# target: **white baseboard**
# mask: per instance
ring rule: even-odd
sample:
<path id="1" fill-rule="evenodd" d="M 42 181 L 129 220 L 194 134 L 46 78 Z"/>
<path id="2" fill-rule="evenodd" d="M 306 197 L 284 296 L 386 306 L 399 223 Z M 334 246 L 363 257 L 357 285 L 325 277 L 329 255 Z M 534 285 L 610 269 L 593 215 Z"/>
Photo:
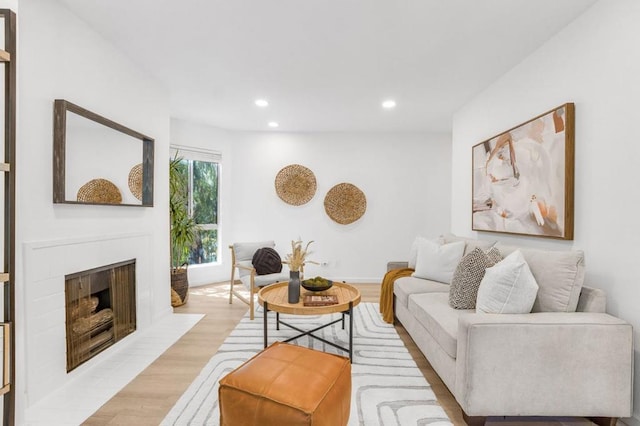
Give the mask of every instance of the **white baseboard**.
<path id="1" fill-rule="evenodd" d="M 381 283 L 381 279 L 380 277 L 372 278 L 347 278 L 341 277 L 339 281 L 342 282 L 358 284 L 379 284 Z M 333 278 L 329 277 L 327 278 L 331 279 Z"/>
<path id="2" fill-rule="evenodd" d="M 342 282 L 360 284 L 380 284 L 381 282 L 380 277 L 372 278 L 342 278 L 341 276 L 340 281 Z M 222 282 L 217 282 L 195 283 L 189 283 L 189 287 L 198 287 L 207 285 L 218 284 L 224 284 L 229 282 L 227 281 L 220 281 Z M 332 279 L 330 276 L 326 278 Z"/>

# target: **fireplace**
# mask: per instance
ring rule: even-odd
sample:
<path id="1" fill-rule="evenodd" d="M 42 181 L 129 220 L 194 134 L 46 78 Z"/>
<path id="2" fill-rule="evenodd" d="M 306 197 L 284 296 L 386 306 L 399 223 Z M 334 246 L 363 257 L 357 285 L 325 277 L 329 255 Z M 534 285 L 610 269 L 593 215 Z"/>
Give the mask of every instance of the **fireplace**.
<path id="1" fill-rule="evenodd" d="M 135 279 L 136 261 L 134 259 L 71 274 L 65 276 L 66 345 L 67 351 L 67 372 L 71 371 L 136 330 L 136 312 Z"/>

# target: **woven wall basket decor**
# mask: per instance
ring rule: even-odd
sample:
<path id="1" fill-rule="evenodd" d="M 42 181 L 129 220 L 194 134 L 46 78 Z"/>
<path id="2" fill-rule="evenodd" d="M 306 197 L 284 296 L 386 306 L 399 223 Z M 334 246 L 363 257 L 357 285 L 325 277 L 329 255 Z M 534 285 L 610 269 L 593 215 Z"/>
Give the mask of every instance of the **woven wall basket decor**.
<path id="1" fill-rule="evenodd" d="M 316 179 L 314 173 L 308 168 L 298 164 L 292 164 L 281 169 L 277 174 L 275 180 L 275 186 L 277 195 L 286 203 L 297 206 L 302 205 L 310 201 L 313 197 L 316 191 Z"/>
<path id="2" fill-rule="evenodd" d="M 82 202 L 91 203 L 114 204 L 120 204 L 122 201 L 122 196 L 115 184 L 108 180 L 99 178 L 101 179 L 94 179 L 86 183 L 78 190 L 77 197 L 77 201 Z"/>
<path id="3" fill-rule="evenodd" d="M 336 185 L 327 192 L 324 201 L 325 210 L 328 216 L 337 223 L 345 225 L 355 222 L 363 216 L 366 210 L 366 198 L 363 192 L 353 184 L 347 183 L 341 183 Z"/>
<path id="4" fill-rule="evenodd" d="M 143 172 L 142 163 L 136 165 L 130 170 L 128 178 L 128 185 L 131 192 L 138 200 L 142 201 L 142 181 L 143 175 L 142 177 Z"/>

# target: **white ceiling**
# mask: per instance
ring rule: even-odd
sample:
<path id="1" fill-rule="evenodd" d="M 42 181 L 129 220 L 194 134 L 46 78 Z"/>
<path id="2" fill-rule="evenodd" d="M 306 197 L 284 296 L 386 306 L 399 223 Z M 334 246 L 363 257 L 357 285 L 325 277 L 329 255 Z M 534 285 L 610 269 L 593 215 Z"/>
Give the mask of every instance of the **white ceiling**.
<path id="1" fill-rule="evenodd" d="M 588 8 L 596 0 L 180 0 L 60 0 L 125 54 L 158 79 L 170 92 L 172 116 L 228 129 L 263 131 L 271 119 L 279 122 L 281 131 L 451 131 L 451 114 L 472 97 L 506 72 Z M 398 105 L 394 111 L 383 111 L 379 104 L 386 98 L 394 98 Z M 252 102 L 260 96 L 270 101 L 269 108 L 259 109 Z"/>

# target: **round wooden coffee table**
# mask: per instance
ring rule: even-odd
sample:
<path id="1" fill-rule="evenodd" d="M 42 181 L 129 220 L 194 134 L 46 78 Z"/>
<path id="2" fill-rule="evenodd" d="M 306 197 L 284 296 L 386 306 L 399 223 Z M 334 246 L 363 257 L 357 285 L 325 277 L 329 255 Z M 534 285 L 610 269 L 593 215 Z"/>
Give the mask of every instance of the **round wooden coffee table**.
<path id="1" fill-rule="evenodd" d="M 267 348 L 268 326 L 268 311 L 276 311 L 276 329 L 279 330 L 280 323 L 301 333 L 284 341 L 288 342 L 306 335 L 321 341 L 331 346 L 349 353 L 349 358 L 352 359 L 353 335 L 353 308 L 360 303 L 361 299 L 360 291 L 352 285 L 335 281 L 330 289 L 322 292 L 309 292 L 301 288 L 300 302 L 293 304 L 288 303 L 288 282 L 279 282 L 262 288 L 258 293 L 258 300 L 263 306 L 265 311 L 263 316 L 264 330 L 264 347 Z M 302 330 L 295 326 L 280 320 L 280 313 L 295 315 L 319 315 L 337 313 L 342 313 L 341 318 L 337 319 L 308 331 Z M 332 325 L 341 321 L 343 330 L 345 326 L 345 315 L 349 315 L 349 348 L 342 347 L 312 333 Z M 317 295 L 336 295 L 338 299 L 338 304 L 323 306 L 304 306 L 303 299 L 306 294 Z"/>

